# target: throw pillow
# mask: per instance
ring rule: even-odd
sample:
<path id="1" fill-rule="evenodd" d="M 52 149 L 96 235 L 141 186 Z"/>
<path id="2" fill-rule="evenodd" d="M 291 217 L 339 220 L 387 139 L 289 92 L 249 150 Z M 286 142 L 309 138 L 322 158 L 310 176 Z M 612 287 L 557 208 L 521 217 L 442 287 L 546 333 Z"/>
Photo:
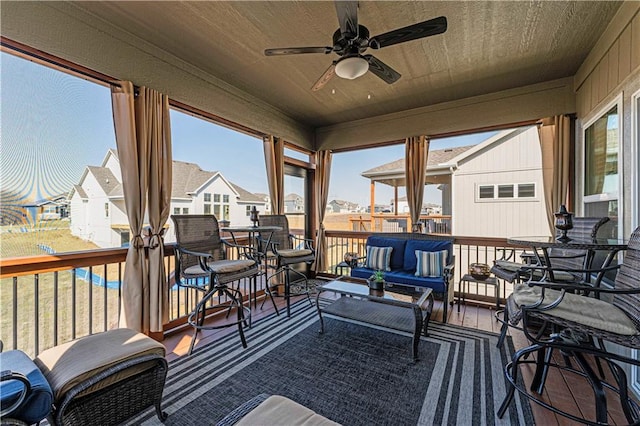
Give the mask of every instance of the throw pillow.
<path id="1" fill-rule="evenodd" d="M 448 254 L 447 250 L 432 252 L 416 250 L 415 253 L 417 261 L 415 276 L 424 277 L 439 277 L 443 276 L 444 268 L 446 264 Z"/>
<path id="2" fill-rule="evenodd" d="M 367 246 L 366 249 L 367 257 L 365 266 L 370 269 L 386 271 L 390 271 L 390 263 L 391 255 L 393 248 L 391 247 L 383 247 Z"/>

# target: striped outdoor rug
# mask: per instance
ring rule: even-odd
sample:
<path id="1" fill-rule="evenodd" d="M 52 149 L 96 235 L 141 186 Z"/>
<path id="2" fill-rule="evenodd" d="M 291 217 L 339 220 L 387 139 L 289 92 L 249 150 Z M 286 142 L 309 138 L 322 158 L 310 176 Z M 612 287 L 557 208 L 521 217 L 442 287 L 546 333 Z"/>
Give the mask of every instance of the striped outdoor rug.
<path id="1" fill-rule="evenodd" d="M 411 337 L 406 334 L 327 317 L 325 323 L 325 333 L 320 336 L 316 308 L 303 300 L 292 306 L 292 318 L 271 316 L 256 322 L 246 333 L 249 347 L 243 351 L 236 333 L 207 345 L 197 347 L 192 356 L 171 361 L 162 405 L 169 416 L 166 425 L 201 425 L 214 424 L 237 406 L 261 393 L 283 395 L 308 407 L 328 418 L 345 425 L 432 425 L 453 424 L 457 425 L 534 424 L 533 417 L 527 401 L 518 397 L 502 420 L 495 415 L 505 393 L 504 366 L 513 350 L 512 341 L 507 339 L 504 350 L 496 349 L 497 335 L 433 322 L 429 326 L 430 337 L 423 337 L 420 346 L 420 362 L 411 364 Z M 160 424 L 151 410 L 132 420 L 130 424 Z"/>

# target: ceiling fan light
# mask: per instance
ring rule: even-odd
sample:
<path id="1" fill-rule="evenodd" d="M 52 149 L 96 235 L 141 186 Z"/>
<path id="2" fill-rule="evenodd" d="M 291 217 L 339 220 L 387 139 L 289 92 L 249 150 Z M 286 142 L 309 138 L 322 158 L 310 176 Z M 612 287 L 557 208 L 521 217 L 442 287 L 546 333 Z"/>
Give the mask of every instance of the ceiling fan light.
<path id="1" fill-rule="evenodd" d="M 353 56 L 351 57 L 343 58 L 336 64 L 335 68 L 335 72 L 339 77 L 352 80 L 357 78 L 365 74 L 368 70 L 369 64 L 366 59 L 359 56 Z"/>

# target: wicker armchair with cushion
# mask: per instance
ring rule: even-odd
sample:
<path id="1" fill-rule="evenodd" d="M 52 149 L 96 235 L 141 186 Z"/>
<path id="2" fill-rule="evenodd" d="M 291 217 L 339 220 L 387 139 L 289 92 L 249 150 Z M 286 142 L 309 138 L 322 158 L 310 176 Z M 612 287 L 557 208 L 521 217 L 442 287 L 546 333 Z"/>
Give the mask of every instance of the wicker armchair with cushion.
<path id="1" fill-rule="evenodd" d="M 640 348 L 640 228 L 636 228 L 631 236 L 624 259 L 618 270 L 613 288 L 603 286 L 591 289 L 588 296 L 583 292 L 584 286 L 574 284 L 532 281 L 516 288 L 510 297 L 520 307 L 525 334 L 532 344 L 516 352 L 505 369 L 505 374 L 511 385 L 498 413 L 501 417 L 508 407 L 516 391 L 526 393 L 529 398 L 546 408 L 575 421 L 592 424 L 608 424 L 607 399 L 617 395 L 627 421 L 631 424 L 640 424 L 640 408 L 627 393 L 627 379 L 622 363 L 635 368 L 640 367 L 640 361 L 631 350 Z M 520 364 L 536 363 L 536 370 L 531 385 L 533 391 L 540 393 L 544 385 L 544 380 L 549 368 L 557 368 L 582 377 L 591 385 L 596 404 L 596 419 L 586 419 L 553 407 L 526 391 L 522 382 L 518 377 Z M 554 331 L 562 331 L 535 335 L 529 333 L 527 325 L 534 318 L 554 326 Z M 575 361 L 576 366 L 555 364 L 551 358 L 544 356 L 554 349 L 559 349 L 561 353 Z M 592 360 L 608 366 L 611 374 L 605 378 L 593 371 Z M 631 355 L 625 355 L 625 351 L 609 351 L 605 342 L 609 342 L 624 346 Z M 525 360 L 533 352 L 537 353 L 536 360 Z"/>
<path id="2" fill-rule="evenodd" d="M 58 425 L 113 425 L 121 423 L 151 407 L 155 407 L 158 418 L 162 421 L 168 416 L 161 411 L 161 400 L 168 368 L 165 358 L 164 346 L 145 335 L 129 329 L 116 329 L 88 336 L 45 350 L 32 361 L 26 354 L 17 350 L 0 353 L 3 376 L 10 376 L 3 371 L 22 373 L 29 382 L 30 391 L 22 402 L 9 413 L 3 412 L 3 423 L 10 417 L 29 424 L 36 423 L 45 417 L 49 417 L 50 423 Z M 10 381 L 2 381 L 0 389 L 4 412 L 6 398 L 8 403 L 19 397 L 20 388 Z"/>

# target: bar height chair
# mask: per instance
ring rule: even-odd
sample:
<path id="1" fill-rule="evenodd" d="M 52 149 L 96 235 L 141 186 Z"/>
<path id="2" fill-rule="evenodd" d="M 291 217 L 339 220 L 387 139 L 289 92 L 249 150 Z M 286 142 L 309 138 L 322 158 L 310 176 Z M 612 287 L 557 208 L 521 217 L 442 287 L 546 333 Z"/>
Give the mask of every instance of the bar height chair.
<path id="1" fill-rule="evenodd" d="M 609 351 L 604 342 L 610 342 L 636 350 L 640 349 L 640 226 L 632 233 L 623 262 L 619 267 L 613 287 L 593 287 L 587 296 L 582 285 L 542 281 L 532 281 L 525 285 L 518 286 L 510 297 L 515 299 L 522 313 L 523 331 L 532 344 L 514 353 L 511 362 L 505 366 L 505 375 L 510 385 L 506 396 L 497 414 L 502 417 L 508 408 L 516 391 L 525 394 L 529 399 L 558 414 L 578 422 L 590 424 L 608 424 L 608 398 L 617 396 L 628 424 L 640 424 L 640 406 L 628 395 L 628 383 L 625 371 L 621 364 L 633 367 L 640 367 L 640 361 L 631 351 L 631 356 L 619 351 Z M 596 420 L 582 418 L 552 406 L 527 391 L 518 376 L 520 364 L 537 364 L 530 388 L 533 392 L 541 393 L 544 385 L 544 379 L 549 368 L 557 368 L 584 378 L 592 388 L 596 406 Z M 531 319 L 537 319 L 555 326 L 562 331 L 541 335 L 533 335 L 528 331 L 527 324 Z M 555 364 L 546 354 L 555 348 L 575 361 L 577 367 Z M 596 373 L 591 365 L 591 359 L 608 366 L 611 374 L 606 378 Z M 537 353 L 537 360 L 526 360 L 530 353 Z"/>
<path id="2" fill-rule="evenodd" d="M 228 284 L 244 279 L 255 279 L 259 271 L 255 253 L 251 247 L 231 243 L 221 239 L 218 222 L 214 215 L 171 215 L 175 226 L 176 242 L 176 284 L 180 287 L 194 289 L 204 294 L 189 316 L 187 321 L 194 329 L 188 355 L 192 353 L 198 331 L 205 329 L 215 329 L 237 325 L 243 348 L 247 347 L 242 325 L 250 315 L 250 309 L 244 306 L 243 297 L 239 289 L 235 289 Z M 215 326 L 203 324 L 208 311 L 226 310 L 228 316 L 234 308 L 237 312 L 237 318 L 235 322 Z M 236 249 L 238 259 L 226 259 L 226 247 Z M 216 297 L 229 303 L 212 305 L 210 301 Z"/>
<path id="3" fill-rule="evenodd" d="M 259 217 L 261 225 L 281 227 L 281 231 L 276 231 L 271 234 L 270 239 L 264 238 L 260 239 L 260 251 L 265 259 L 267 259 L 267 264 L 272 263 L 271 267 L 276 271 L 266 279 L 267 292 L 271 291 L 272 282 L 278 277 L 283 277 L 284 285 L 284 297 L 286 301 L 287 311 L 287 317 L 290 317 L 290 300 L 291 296 L 302 295 L 305 293 L 311 304 L 309 293 L 308 281 L 307 276 L 292 268 L 292 265 L 304 263 L 309 264 L 315 262 L 315 250 L 312 245 L 312 241 L 308 239 L 298 237 L 290 233 L 288 220 L 285 215 L 267 215 Z M 291 292 L 291 272 L 297 275 L 305 282 L 302 291 Z M 266 296 L 262 304 L 263 306 Z M 277 308 L 276 311 L 279 315 Z"/>

